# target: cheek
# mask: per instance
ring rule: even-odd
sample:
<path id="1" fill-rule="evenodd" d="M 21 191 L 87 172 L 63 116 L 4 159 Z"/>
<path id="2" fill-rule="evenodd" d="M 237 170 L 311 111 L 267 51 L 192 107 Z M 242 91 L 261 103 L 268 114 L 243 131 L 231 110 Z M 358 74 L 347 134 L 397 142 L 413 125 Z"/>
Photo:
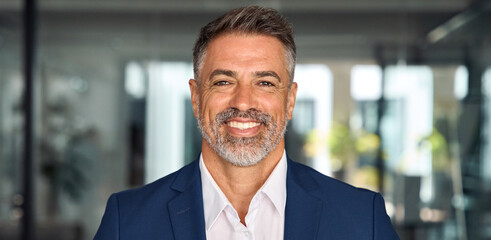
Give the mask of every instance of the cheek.
<path id="1" fill-rule="evenodd" d="M 224 96 L 212 95 L 203 97 L 201 102 L 202 104 L 200 107 L 201 113 L 200 111 L 201 116 L 205 121 L 210 122 L 214 122 L 216 115 L 221 112 L 227 109 L 228 103 L 227 98 Z"/>
<path id="2" fill-rule="evenodd" d="M 264 98 L 264 100 L 261 105 L 264 107 L 264 111 L 275 115 L 274 117 L 276 118 L 281 117 L 279 118 L 283 118 L 286 113 L 287 106 L 287 102 L 285 98 L 282 96 L 276 96 L 274 97 Z"/>

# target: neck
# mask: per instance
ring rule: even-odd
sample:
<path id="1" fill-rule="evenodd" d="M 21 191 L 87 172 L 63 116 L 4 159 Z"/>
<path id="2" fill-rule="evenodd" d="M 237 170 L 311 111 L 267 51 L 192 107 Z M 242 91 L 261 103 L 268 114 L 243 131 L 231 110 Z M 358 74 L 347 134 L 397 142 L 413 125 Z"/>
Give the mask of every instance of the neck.
<path id="1" fill-rule="evenodd" d="M 249 204 L 256 193 L 265 182 L 279 161 L 280 161 L 284 151 L 284 140 L 282 139 L 276 148 L 266 156 L 267 157 L 255 165 L 246 167 L 241 167 L 233 165 L 226 160 L 216 154 L 207 141 L 203 139 L 202 153 L 204 162 L 206 167 L 217 184 L 238 213 L 241 221 L 245 226 L 245 216 L 247 215 Z"/>

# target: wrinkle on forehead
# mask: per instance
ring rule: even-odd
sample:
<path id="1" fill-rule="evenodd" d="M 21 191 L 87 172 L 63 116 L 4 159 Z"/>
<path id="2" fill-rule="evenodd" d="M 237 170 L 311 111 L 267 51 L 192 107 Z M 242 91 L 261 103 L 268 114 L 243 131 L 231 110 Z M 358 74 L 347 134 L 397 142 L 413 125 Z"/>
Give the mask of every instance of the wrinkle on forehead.
<path id="1" fill-rule="evenodd" d="M 240 40 L 240 38 L 248 38 L 252 39 L 256 38 L 271 39 L 275 41 L 262 41 L 261 45 L 267 44 L 270 45 L 270 48 L 276 48 L 280 47 L 281 55 L 281 59 L 285 69 L 288 75 L 289 85 L 293 82 L 293 78 L 294 64 L 290 59 L 291 57 L 287 50 L 281 41 L 276 38 L 277 37 L 267 35 L 234 31 L 232 32 L 226 32 L 218 36 L 208 43 L 204 51 L 198 64 L 199 73 L 195 77 L 198 82 L 198 85 L 200 85 L 200 80 L 206 80 L 203 77 L 203 69 L 209 57 L 210 52 L 213 52 L 212 49 L 219 52 L 224 48 L 221 46 L 216 44 L 216 42 L 227 38 L 232 41 L 236 40 Z M 238 49 L 237 52 L 246 57 L 249 53 L 246 51 L 238 51 L 241 49 Z M 242 49 L 245 46 L 241 46 Z M 258 50 L 260 48 L 254 48 Z M 247 41 L 244 42 L 247 44 Z M 272 43 L 277 42 L 274 44 Z"/>

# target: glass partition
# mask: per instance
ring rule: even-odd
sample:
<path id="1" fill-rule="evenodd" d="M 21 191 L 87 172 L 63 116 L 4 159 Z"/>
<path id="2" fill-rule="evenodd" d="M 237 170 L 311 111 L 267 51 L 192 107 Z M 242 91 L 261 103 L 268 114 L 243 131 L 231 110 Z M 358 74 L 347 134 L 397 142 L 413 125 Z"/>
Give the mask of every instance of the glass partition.
<path id="1" fill-rule="evenodd" d="M 299 64 L 295 76 L 298 86 L 296 106 L 285 137 L 288 156 L 330 176 L 357 186 L 381 192 L 385 198 L 387 210 L 402 240 L 491 239 L 491 121 L 491 76 L 488 32 L 484 31 L 488 18 L 479 17 L 467 23 L 440 43 L 420 43 L 426 33 L 458 12 L 467 9 L 467 1 L 432 1 L 417 1 L 405 6 L 378 1 L 356 4 L 340 1 L 332 5 L 314 1 L 299 5 L 293 1 L 277 1 L 273 3 L 295 24 Z M 192 111 L 188 82 L 192 76 L 191 49 L 201 26 L 237 4 L 224 1 L 92 1 L 38 0 L 36 52 L 36 153 L 33 179 L 35 183 L 35 215 L 38 239 L 92 239 L 99 225 L 108 197 L 112 193 L 149 183 L 196 159 L 200 151 L 201 137 Z M 19 239 L 22 198 L 21 194 L 24 120 L 22 57 L 22 0 L 0 1 L 0 239 Z"/>
<path id="2" fill-rule="evenodd" d="M 22 28 L 22 16 L 20 10 L 21 1 L 10 1 L 12 7 L 11 11 L 0 11 L 0 239 L 18 239 L 20 228 L 20 220 L 23 215 L 21 205 L 23 201 L 21 193 L 22 189 L 22 164 L 23 126 L 24 119 L 22 107 L 22 97 L 23 87 L 21 58 Z"/>

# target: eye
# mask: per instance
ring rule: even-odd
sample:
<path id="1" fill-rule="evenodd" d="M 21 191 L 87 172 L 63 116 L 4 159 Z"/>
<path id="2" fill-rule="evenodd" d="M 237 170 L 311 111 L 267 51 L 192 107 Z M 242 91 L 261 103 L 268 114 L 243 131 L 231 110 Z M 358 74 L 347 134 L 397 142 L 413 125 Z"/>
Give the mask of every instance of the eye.
<path id="1" fill-rule="evenodd" d="M 262 81 L 258 83 L 260 84 L 258 85 L 263 86 L 276 86 L 274 84 L 268 81 Z"/>
<path id="2" fill-rule="evenodd" d="M 221 80 L 222 81 L 217 81 L 212 85 L 219 86 L 231 84 L 227 81 Z"/>

